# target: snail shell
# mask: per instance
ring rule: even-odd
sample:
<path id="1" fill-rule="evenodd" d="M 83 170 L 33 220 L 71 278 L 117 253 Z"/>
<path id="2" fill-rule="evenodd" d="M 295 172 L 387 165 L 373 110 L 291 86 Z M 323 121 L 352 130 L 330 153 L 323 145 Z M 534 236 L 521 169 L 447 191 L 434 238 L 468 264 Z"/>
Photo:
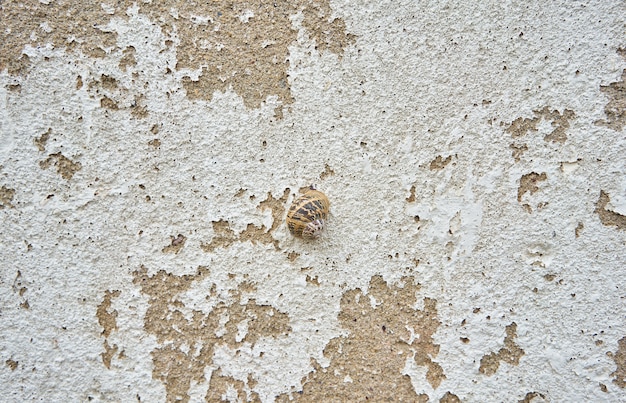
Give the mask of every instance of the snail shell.
<path id="1" fill-rule="evenodd" d="M 307 239 L 314 239 L 319 237 L 325 227 L 325 222 L 328 216 L 330 203 L 326 195 L 321 192 L 311 188 L 302 195 L 295 199 L 288 211 L 286 221 L 290 232 L 295 236 Z"/>

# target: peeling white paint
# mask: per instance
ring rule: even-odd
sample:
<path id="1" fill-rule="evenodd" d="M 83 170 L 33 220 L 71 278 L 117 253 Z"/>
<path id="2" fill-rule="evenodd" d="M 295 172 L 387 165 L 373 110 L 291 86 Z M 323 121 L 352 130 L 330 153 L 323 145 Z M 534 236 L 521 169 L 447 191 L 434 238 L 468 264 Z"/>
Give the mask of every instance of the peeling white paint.
<path id="1" fill-rule="evenodd" d="M 32 62 L 29 73 L 16 77 L 0 71 L 0 186 L 15 189 L 12 206 L 1 209 L 0 306 L 3 315 L 0 390 L 9 401 L 120 400 L 164 401 L 164 383 L 154 378 L 151 352 L 162 344 L 144 329 L 149 300 L 132 274 L 144 264 L 150 277 L 161 270 L 176 276 L 191 275 L 204 265 L 211 273 L 174 298 L 189 321 L 194 310 L 207 314 L 220 302 L 246 304 L 252 299 L 289 316 L 289 334 L 263 338 L 236 351 L 225 345 L 216 346 L 212 367 L 204 369 L 205 381 L 190 384 L 191 401 L 203 400 L 213 370 L 246 382 L 251 374 L 262 401 L 271 403 L 277 395 L 300 389 L 314 359 L 325 368 L 331 364 L 322 352 L 331 339 L 348 334 L 337 321 L 343 293 L 358 287 L 366 293 L 371 276 L 379 275 L 392 284 L 409 275 L 422 285 L 416 307 L 423 310 L 422 297 L 435 298 L 441 324 L 434 337 L 441 350 L 433 360 L 441 365 L 447 377 L 436 390 L 425 381 L 426 369 L 409 357 L 400 373 L 409 375 L 416 393 L 426 393 L 434 402 L 449 390 L 464 401 L 520 401 L 529 391 L 543 393 L 548 401 L 622 401 L 625 391 L 611 382 L 616 363 L 607 356 L 626 333 L 623 302 L 626 231 L 602 224 L 594 211 L 601 189 L 611 195 L 607 209 L 626 216 L 626 141 L 622 132 L 596 125 L 608 100 L 599 87 L 619 80 L 626 63 L 615 51 L 624 46 L 621 2 L 531 4 L 527 2 L 445 5 L 381 2 L 363 4 L 333 2 L 333 16 L 344 20 L 357 39 L 341 56 L 315 50 L 315 41 L 302 30 L 303 14 L 290 17 L 299 40 L 290 46 L 288 81 L 294 101 L 275 119 L 278 97 L 269 97 L 259 110 L 248 110 L 235 90 L 215 93 L 211 101 L 189 100 L 181 83 L 185 75 L 196 81 L 201 71 L 176 71 L 176 34 L 168 39 L 138 4 L 127 11 L 129 19 L 114 18 L 103 29 L 117 32 L 117 48 L 98 60 L 48 47 L 24 47 Z M 292 239 L 283 223 L 273 234 L 279 247 L 239 239 L 208 254 L 199 246 L 214 239 L 212 221 L 227 220 L 236 236 L 250 225 L 273 227 L 272 211 L 258 209 L 269 193 L 277 200 L 290 188 L 286 208 L 299 187 L 316 183 L 331 199 L 330 227 L 317 243 Z M 564 144 L 545 143 L 543 137 L 554 129 L 546 119 L 525 136 L 514 138 L 504 129 L 518 118 L 545 107 L 576 112 Z M 526 352 L 517 366 L 502 363 L 493 377 L 478 373 L 481 358 L 502 347 L 506 325 L 518 323 L 516 343 Z M 107 370 L 102 363 L 104 337 L 96 313 L 105 290 L 120 290 L 109 311 L 117 311 L 116 327 L 105 341 L 119 348 Z M 83 164 L 71 180 L 62 179 L 54 166 L 42 171 L 38 163 L 54 152 Z M 104 90 L 95 84 L 104 75 L 116 78 L 119 111 L 99 107 Z M 516 200 L 522 174 L 547 172 L 537 192 Z M 120 70 L 121 49 L 134 46 L 136 65 L 129 72 Z M 188 238 L 177 255 L 161 252 L 178 233 Z M 147 118 L 133 117 L 128 106 L 144 95 Z M 246 280 L 257 287 L 234 302 L 232 292 Z M 50 128 L 53 132 L 42 153 L 32 142 Z M 239 323 L 235 340 L 242 343 L 251 326 L 248 320 Z M 510 143 L 528 145 L 519 162 L 511 156 Z M 440 170 L 428 169 L 437 156 L 454 158 Z M 230 315 L 225 312 L 213 334 L 224 336 Z M 248 24 L 255 14 L 247 9 L 239 18 Z M 180 351 L 197 354 L 199 347 L 184 344 Z M 26 292 L 14 286 L 19 270 Z M 406 202 L 410 187 L 415 185 L 415 202 Z M 211 18 L 195 16 L 193 22 L 207 25 Z M 320 179 L 327 165 L 336 173 Z M 407 324 L 413 342 L 417 324 Z M 372 295 L 366 295 L 372 307 L 380 305 Z M 15 371 L 4 364 L 9 360 L 18 362 Z M 236 399 L 237 391 L 230 388 L 226 397 Z M 319 285 L 308 284 L 306 276 L 319 280 Z M 345 383 L 360 381 L 340 374 Z M 157 137 L 161 146 L 147 145 Z M 180 19 L 178 9 L 167 12 Z M 289 252 L 301 254 L 291 262 Z"/>

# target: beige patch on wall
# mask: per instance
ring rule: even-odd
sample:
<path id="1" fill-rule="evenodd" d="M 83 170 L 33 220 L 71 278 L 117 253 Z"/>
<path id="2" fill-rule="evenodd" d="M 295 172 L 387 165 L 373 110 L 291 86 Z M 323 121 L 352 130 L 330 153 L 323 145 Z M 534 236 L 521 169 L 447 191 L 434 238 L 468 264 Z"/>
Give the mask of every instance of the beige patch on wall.
<path id="1" fill-rule="evenodd" d="M 266 210 L 270 210 L 272 215 L 272 224 L 269 229 L 262 225 L 259 227 L 249 222 L 245 230 L 237 234 L 230 228 L 230 224 L 227 220 L 212 221 L 214 235 L 210 242 L 204 242 L 200 245 L 202 250 L 206 252 L 211 253 L 220 248 L 225 248 L 238 241 L 241 242 L 249 241 L 255 244 L 272 244 L 276 250 L 279 250 L 279 242 L 273 236 L 274 231 L 279 227 L 283 220 L 285 212 L 285 204 L 289 195 L 290 189 L 286 188 L 281 197 L 277 199 L 269 192 L 266 199 L 259 203 L 257 207 L 261 211 Z"/>
<path id="2" fill-rule="evenodd" d="M 105 27 L 113 17 L 126 19 L 126 9 L 137 5 L 140 13 L 147 16 L 160 26 L 166 38 L 177 37 L 177 69 L 202 70 L 198 80 L 184 79 L 183 84 L 189 98 L 211 100 L 215 91 L 226 92 L 229 88 L 241 96 L 247 108 L 258 108 L 268 96 L 276 96 L 283 106 L 293 102 L 288 76 L 289 60 L 288 47 L 297 40 L 297 32 L 292 25 L 292 16 L 302 13 L 302 25 L 309 37 L 315 41 L 317 50 L 321 52 L 330 52 L 341 56 L 347 47 L 355 42 L 356 36 L 347 33 L 343 19 L 333 17 L 329 1 L 295 0 L 279 0 L 268 2 L 239 1 L 235 2 L 189 2 L 181 0 L 168 0 L 157 2 L 116 1 L 104 4 L 100 1 L 88 0 L 80 2 L 60 0 L 44 4 L 36 0 L 4 2 L 0 10 L 0 19 L 5 27 L 0 32 L 0 71 L 6 68 L 11 75 L 26 75 L 31 64 L 28 56 L 22 53 L 26 45 L 36 47 L 50 44 L 55 48 L 63 48 L 70 52 L 79 51 L 89 56 L 102 58 L 114 53 L 120 53 L 119 67 L 123 72 L 136 66 L 134 47 L 117 48 L 117 33 L 105 31 Z M 103 109 L 117 110 L 120 106 L 114 97 L 105 94 L 101 101 Z M 139 118 L 147 116 L 147 111 L 143 106 L 132 112 Z M 276 112 L 277 116 L 283 116 L 280 105 Z M 175 42 L 168 39 L 165 45 L 170 47 Z"/>
<path id="3" fill-rule="evenodd" d="M 113 331 L 118 329 L 117 324 L 117 318 L 118 314 L 116 310 L 111 310 L 112 300 L 120 295 L 122 291 L 116 290 L 114 291 L 106 290 L 103 300 L 97 307 L 96 316 L 98 318 L 98 322 L 103 329 L 101 334 L 105 339 L 103 343 L 104 349 L 105 350 L 101 355 L 104 364 L 107 369 L 111 369 L 111 362 L 113 357 L 118 350 L 118 346 L 116 345 L 111 346 L 108 342 L 108 338 Z"/>
<path id="4" fill-rule="evenodd" d="M 605 126 L 616 131 L 621 131 L 626 125 L 626 69 L 624 69 L 622 73 L 621 80 L 616 82 L 611 83 L 607 86 L 600 86 L 600 91 L 606 95 L 609 101 L 605 106 L 604 111 L 606 116 L 606 120 L 599 120 L 595 122 L 596 125 Z M 626 59 L 626 49 L 619 48 L 616 52 Z"/>
<path id="5" fill-rule="evenodd" d="M 444 169 L 451 161 L 453 156 L 449 156 L 444 159 L 441 155 L 440 155 L 430 162 L 429 168 L 431 171 L 440 170 Z"/>
<path id="6" fill-rule="evenodd" d="M 460 403 L 462 402 L 460 398 L 454 394 L 453 394 L 449 391 L 445 393 L 439 401 L 439 403 Z"/>
<path id="7" fill-rule="evenodd" d="M 20 270 L 18 270 L 12 286 L 13 292 L 19 296 L 20 304 L 20 308 L 25 309 L 30 309 L 30 305 L 25 295 L 28 290 L 26 286 L 26 280 L 24 279 Z M 27 250 L 30 250 L 32 247 L 29 243 L 27 246 Z"/>
<path id="8" fill-rule="evenodd" d="M 572 110 L 566 109 L 561 113 L 557 110 L 550 110 L 550 106 L 546 106 L 542 109 L 533 111 L 535 117 L 531 118 L 518 118 L 506 127 L 505 131 L 510 134 L 514 138 L 525 136 L 531 132 L 538 132 L 537 125 L 543 120 L 551 122 L 553 129 L 551 132 L 544 136 L 544 140 L 548 142 L 562 143 L 567 140 L 566 130 L 570 127 L 570 121 L 575 118 L 575 114 Z"/>
<path id="9" fill-rule="evenodd" d="M 177 49 L 177 69 L 203 69 L 197 81 L 187 77 L 182 82 L 189 98 L 211 100 L 215 91 L 224 92 L 230 88 L 242 97 L 244 104 L 249 108 L 258 108 L 268 96 L 275 95 L 283 106 L 293 103 L 288 76 L 289 60 L 288 46 L 297 40 L 297 32 L 292 26 L 291 17 L 301 12 L 304 17 L 302 24 L 310 38 L 314 39 L 320 52 L 329 51 L 341 56 L 347 46 L 355 42 L 355 36 L 346 34 L 344 20 L 331 17 L 332 11 L 328 1 L 289 0 L 280 0 L 272 2 L 239 1 L 230 3 L 216 2 L 205 2 L 190 4 L 178 1 L 167 2 L 178 11 L 178 19 L 169 18 L 163 30 L 176 29 L 180 42 Z M 152 18 L 163 18 L 166 14 L 158 7 L 145 7 Z M 280 117 L 283 110 L 279 107 L 276 113 Z M 198 21 L 197 16 L 203 17 L 203 21 Z M 206 44 L 200 48 L 199 43 Z"/>
<path id="10" fill-rule="evenodd" d="M 613 359 L 615 363 L 617 368 L 611 375 L 614 379 L 613 382 L 621 388 L 626 388 L 626 337 L 624 337 L 618 341 L 618 351 L 614 353 L 608 353 L 609 357 Z"/>
<path id="11" fill-rule="evenodd" d="M 17 369 L 19 362 L 11 359 L 7 359 L 5 362 L 5 363 L 9 369 L 10 368 L 13 372 L 14 371 Z"/>
<path id="12" fill-rule="evenodd" d="M 80 162 L 76 162 L 66 157 L 60 153 L 53 153 L 55 154 L 50 154 L 47 158 L 39 163 L 41 169 L 45 170 L 52 166 L 55 166 L 58 174 L 64 179 L 71 180 L 75 173 L 81 170 L 82 166 Z"/>
<path id="13" fill-rule="evenodd" d="M 257 383 L 250 374 L 245 382 L 222 374 L 221 369 L 218 369 L 212 373 L 208 392 L 205 398 L 206 402 L 222 402 L 228 400 L 224 400 L 224 396 L 232 396 L 233 392 L 236 394 L 236 402 L 261 402 L 260 396 L 252 390 Z"/>
<path id="14" fill-rule="evenodd" d="M 41 136 L 34 139 L 34 143 L 40 152 L 45 152 L 46 148 L 47 141 L 49 140 L 51 133 L 52 135 L 52 130 L 50 127 L 46 132 L 41 135 Z"/>
<path id="15" fill-rule="evenodd" d="M 504 341 L 504 346 L 496 353 L 493 352 L 484 356 L 481 360 L 479 372 L 488 376 L 495 374 L 499 367 L 501 361 L 513 365 L 518 365 L 520 359 L 525 353 L 514 341 L 517 336 L 516 332 L 517 326 L 515 322 L 508 325 L 505 330 L 506 334 Z"/>
<path id="16" fill-rule="evenodd" d="M 101 27 L 105 26 L 110 20 L 112 15 L 105 13 L 101 6 L 102 1 L 86 0 L 79 2 L 68 0 L 61 0 L 50 2 L 46 4 L 37 0 L 3 2 L 0 8 L 0 19 L 3 24 L 3 28 L 0 32 L 0 70 L 7 69 L 10 75 L 24 75 L 30 67 L 29 57 L 21 53 L 26 45 L 34 47 L 43 46 L 50 44 L 57 48 L 64 48 L 69 52 L 79 51 L 91 57 L 104 57 L 108 51 L 116 46 L 117 34 L 103 31 Z M 118 7 L 111 5 L 114 14 L 121 17 L 131 2 L 124 1 L 116 3 Z"/>
<path id="17" fill-rule="evenodd" d="M 535 392 L 529 392 L 524 396 L 525 397 L 517 402 L 522 403 L 532 403 L 547 402 L 550 400 L 547 400 L 545 395 L 541 393 Z"/>
<path id="18" fill-rule="evenodd" d="M 607 206 L 610 201 L 610 196 L 605 191 L 601 190 L 599 198 L 596 204 L 595 214 L 597 213 L 603 225 L 608 226 L 614 226 L 621 230 L 626 231 L 626 216 L 612 211 L 607 209 Z"/>
<path id="19" fill-rule="evenodd" d="M 14 207 L 11 202 L 12 202 L 15 194 L 15 190 L 7 187 L 3 185 L 0 189 L 0 209 L 2 209 L 6 207 L 10 208 Z"/>
<path id="20" fill-rule="evenodd" d="M 524 144 L 519 145 L 514 143 L 513 143 L 509 145 L 509 147 L 512 151 L 512 157 L 516 160 L 514 161 L 519 162 L 524 152 L 528 151 L 528 146 Z"/>
<path id="21" fill-rule="evenodd" d="M 163 253 L 169 253 L 178 254 L 180 251 L 184 246 L 187 238 L 181 234 L 179 234 L 175 237 L 170 235 L 170 244 L 164 247 L 162 250 Z"/>
<path id="22" fill-rule="evenodd" d="M 189 402 L 189 390 L 192 382 L 201 383 L 205 381 L 205 369 L 213 364 L 213 357 L 216 346 L 224 346 L 237 351 L 245 345 L 253 346 L 261 338 L 271 337 L 275 338 L 286 337 L 291 331 L 289 316 L 270 306 L 257 304 L 254 298 L 245 297 L 255 291 L 254 285 L 244 281 L 231 291 L 227 299 L 217 301 L 212 311 L 207 314 L 199 310 L 187 309 L 182 301 L 182 294 L 191 288 L 193 284 L 206 278 L 210 273 L 208 268 L 200 266 L 194 274 L 179 276 L 161 270 L 150 277 L 147 267 L 143 266 L 133 273 L 135 283 L 141 287 L 141 292 L 149 297 L 149 306 L 144 319 L 144 328 L 147 333 L 155 336 L 159 346 L 151 352 L 154 368 L 152 377 L 164 383 L 166 391 L 166 401 Z M 251 377 L 245 382 L 224 376 L 217 370 L 211 377 L 209 390 L 206 397 L 207 401 L 215 401 L 218 391 L 234 388 L 240 396 L 255 396 L 251 391 L 255 382 Z M 207 299 L 217 298 L 217 290 L 214 283 L 207 291 Z M 242 324 L 246 324 L 247 332 L 242 338 L 239 329 Z"/>
<path id="23" fill-rule="evenodd" d="M 532 173 L 525 174 L 521 176 L 517 196 L 518 202 L 520 202 L 525 210 L 530 213 L 532 212 L 532 207 L 527 203 L 522 203 L 522 200 L 523 197 L 526 193 L 533 194 L 540 190 L 539 189 L 538 183 L 547 180 L 547 176 L 546 172 L 539 174 L 535 172 L 530 172 Z"/>
<path id="24" fill-rule="evenodd" d="M 446 377 L 441 366 L 433 360 L 439 352 L 439 345 L 435 344 L 432 336 L 440 325 L 435 299 L 423 298 L 424 310 L 413 309 L 417 301 L 416 293 L 421 287 L 410 278 L 403 278 L 404 286 L 388 285 L 381 276 L 375 276 L 371 279 L 367 295 L 359 289 L 348 291 L 342 297 L 338 319 L 343 329 L 350 333 L 346 336 L 332 339 L 324 350 L 324 356 L 331 362 L 327 368 L 312 360 L 314 371 L 302 380 L 303 392 L 282 395 L 276 400 L 280 402 L 294 401 L 428 401 L 428 395 L 417 395 L 412 385 L 410 376 L 401 374 L 408 359 L 427 369 L 426 381 L 435 389 Z"/>

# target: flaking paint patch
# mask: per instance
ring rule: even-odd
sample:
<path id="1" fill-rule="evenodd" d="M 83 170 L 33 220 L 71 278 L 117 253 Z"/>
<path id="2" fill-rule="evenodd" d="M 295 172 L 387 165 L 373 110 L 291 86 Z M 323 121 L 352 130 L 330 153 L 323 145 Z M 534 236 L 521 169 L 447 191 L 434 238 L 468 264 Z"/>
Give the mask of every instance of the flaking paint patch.
<path id="1" fill-rule="evenodd" d="M 541 401 L 549 401 L 545 399 L 547 398 L 544 394 L 537 392 L 529 392 L 524 396 L 525 397 L 517 402 L 522 403 L 538 403 Z"/>
<path id="2" fill-rule="evenodd" d="M 49 154 L 48 158 L 47 158 L 39 163 L 40 167 L 44 170 L 47 169 L 51 166 L 55 166 L 57 170 L 57 173 L 61 175 L 63 179 L 71 180 L 75 173 L 81 170 L 82 166 L 80 162 L 76 162 L 71 160 L 63 155 L 59 152 L 60 153 Z"/>
<path id="3" fill-rule="evenodd" d="M 100 100 L 100 107 L 112 111 L 125 110 L 130 111 L 131 115 L 137 118 L 144 118 L 148 116 L 148 111 L 145 105 L 145 95 L 139 92 L 142 90 L 136 88 L 139 83 L 135 79 L 128 84 L 121 84 L 122 77 L 116 78 L 114 73 L 102 74 L 96 78 L 87 77 L 86 80 L 88 82 L 87 87 L 89 93 L 92 98 Z M 130 66 L 133 64 L 129 63 L 124 66 Z"/>
<path id="4" fill-rule="evenodd" d="M 28 290 L 25 279 L 24 279 L 20 270 L 18 270 L 15 277 L 12 287 L 13 292 L 18 295 L 20 301 L 20 308 L 25 309 L 29 309 L 30 305 L 25 295 Z M 28 251 L 30 246 L 30 245 L 26 247 Z"/>
<path id="5" fill-rule="evenodd" d="M 415 202 L 416 198 L 415 193 L 416 189 L 415 185 L 412 185 L 409 191 L 409 195 L 406 199 L 407 202 L 410 203 Z"/>
<path id="6" fill-rule="evenodd" d="M 163 253 L 169 253 L 178 254 L 180 251 L 184 246 L 187 238 L 181 234 L 179 234 L 175 237 L 170 235 L 170 244 L 164 247 L 162 250 Z"/>
<path id="7" fill-rule="evenodd" d="M 430 162 L 429 168 L 431 171 L 440 170 L 444 169 L 451 161 L 453 156 L 449 156 L 444 159 L 441 155 L 438 155 L 435 159 Z"/>
<path id="8" fill-rule="evenodd" d="M 24 75 L 30 67 L 30 59 L 22 53 L 27 44 L 35 48 L 50 44 L 56 48 L 64 48 L 69 52 L 81 52 L 92 57 L 100 58 L 105 56 L 108 50 L 114 48 L 117 38 L 117 33 L 105 31 L 103 27 L 110 21 L 111 15 L 104 13 L 100 5 L 102 1 L 86 0 L 79 3 L 67 0 L 54 1 L 48 4 L 35 0 L 3 2 L 0 8 L 0 18 L 3 22 L 4 27 L 0 32 L 0 71 L 6 68 L 11 75 Z M 119 2 L 113 13 L 119 16 L 124 16 L 124 10 L 130 6 L 130 2 Z"/>
<path id="9" fill-rule="evenodd" d="M 626 388 L 626 337 L 624 337 L 618 341 L 618 351 L 609 355 L 614 361 L 616 365 L 616 370 L 610 375 L 614 378 L 613 381 L 614 383 L 621 388 Z"/>
<path id="10" fill-rule="evenodd" d="M 325 164 L 325 168 L 323 172 L 319 175 L 320 180 L 325 180 L 327 177 L 335 175 L 335 173 L 333 169 L 327 164 Z"/>
<path id="11" fill-rule="evenodd" d="M 212 373 L 209 386 L 205 400 L 208 402 L 214 402 L 231 401 L 260 403 L 261 400 L 258 394 L 252 390 L 256 383 L 251 376 L 248 377 L 247 382 L 242 381 L 229 376 L 222 375 L 221 370 L 218 369 Z"/>
<path id="12" fill-rule="evenodd" d="M 224 220 L 220 220 L 218 221 L 213 221 L 212 226 L 214 234 L 213 237 L 209 243 L 201 243 L 201 247 L 203 251 L 210 253 L 214 251 L 218 248 L 225 248 L 233 244 L 238 238 L 235 233 L 230 227 L 229 221 Z"/>
<path id="13" fill-rule="evenodd" d="M 112 299 L 119 297 L 122 291 L 116 290 L 114 291 L 106 290 L 103 300 L 97 307 L 96 316 L 98 318 L 98 322 L 103 329 L 101 334 L 105 339 L 103 343 L 104 351 L 101 355 L 103 363 L 107 369 L 111 369 L 111 361 L 113 357 L 118 350 L 118 346 L 116 345 L 111 346 L 108 342 L 108 338 L 113 331 L 118 329 L 117 324 L 117 320 L 118 312 L 115 310 L 111 310 Z"/>
<path id="14" fill-rule="evenodd" d="M 209 253 L 213 252 L 218 248 L 225 248 L 238 241 L 241 242 L 249 241 L 255 244 L 270 244 L 274 246 L 276 250 L 279 250 L 278 241 L 272 235 L 275 230 L 281 225 L 285 211 L 285 203 L 289 195 L 290 189 L 286 188 L 282 196 L 278 199 L 274 198 L 272 194 L 268 192 L 267 198 L 261 202 L 257 207 L 261 211 L 270 209 L 272 217 L 272 225 L 268 230 L 265 225 L 257 226 L 251 223 L 247 225 L 246 229 L 237 234 L 230 228 L 230 224 L 227 220 L 212 221 L 214 235 L 209 243 L 201 243 L 202 250 Z"/>
<path id="15" fill-rule="evenodd" d="M 361 401 L 367 400 L 378 401 L 416 401 L 420 398 L 416 393 L 409 376 L 402 373 L 408 360 L 413 360 L 416 365 L 425 367 L 427 372 L 425 381 L 433 388 L 437 388 L 446 377 L 441 366 L 434 360 L 439 351 L 439 345 L 434 343 L 433 335 L 440 325 L 435 299 L 423 298 L 424 310 L 413 308 L 417 302 L 416 294 L 420 288 L 413 278 L 402 278 L 403 286 L 388 285 L 381 276 L 373 276 L 370 281 L 367 294 L 359 289 L 348 291 L 342 296 L 338 318 L 342 327 L 349 335 L 331 339 L 324 350 L 324 356 L 331 362 L 327 368 L 312 360 L 314 371 L 302 380 L 303 390 L 299 393 L 281 395 L 276 401 Z"/>
<path id="16" fill-rule="evenodd" d="M 504 346 L 496 353 L 491 353 L 483 356 L 480 363 L 479 372 L 488 376 L 495 374 L 499 367 L 501 361 L 513 365 L 518 365 L 520 359 L 525 353 L 514 341 L 517 336 L 516 330 L 518 325 L 514 322 L 509 325 L 505 328 L 506 335 L 504 341 Z"/>
<path id="17" fill-rule="evenodd" d="M 514 161 L 519 162 L 524 152 L 528 151 L 528 146 L 525 144 L 514 144 L 514 143 L 509 145 L 509 147 L 512 151 L 512 152 L 511 156 L 516 160 Z"/>
<path id="18" fill-rule="evenodd" d="M 276 96 L 282 104 L 276 109 L 276 116 L 282 117 L 282 106 L 293 103 L 288 74 L 289 64 L 289 46 L 296 42 L 298 32 L 292 25 L 292 17 L 300 13 L 304 16 L 302 26 L 321 52 L 327 51 L 341 56 L 346 47 L 354 43 L 356 36 L 346 33 L 344 20 L 333 17 L 329 2 L 308 0 L 263 2 L 242 1 L 226 3 L 222 2 L 189 2 L 178 0 L 168 0 L 156 3 L 121 1 L 103 7 L 99 1 L 87 0 L 77 3 L 66 0 L 44 3 L 32 0 L 22 2 L 12 1 L 0 7 L 0 19 L 6 24 L 0 35 L 0 72 L 6 68 L 11 75 L 26 75 L 30 65 L 30 58 L 22 53 L 27 44 L 35 48 L 50 44 L 55 48 L 63 48 L 70 52 L 81 52 L 92 57 L 101 58 L 121 53 L 119 67 L 123 72 L 136 64 L 134 47 L 117 48 L 117 32 L 110 32 L 106 27 L 113 17 L 127 19 L 126 10 L 133 7 L 159 25 L 167 38 L 166 45 L 176 44 L 177 70 L 201 70 L 198 79 L 184 78 L 183 85 L 189 98 L 211 100 L 215 91 L 225 92 L 230 88 L 241 97 L 248 108 L 259 108 L 268 96 Z M 105 94 L 101 99 L 101 107 L 111 110 L 121 109 L 119 100 Z M 138 117 L 146 117 L 147 110 L 138 111 Z"/>
<path id="19" fill-rule="evenodd" d="M 2 209 L 6 207 L 11 208 L 13 208 L 12 202 L 15 194 L 15 189 L 12 189 L 7 187 L 3 185 L 0 189 L 0 209 Z"/>
<path id="20" fill-rule="evenodd" d="M 300 253 L 293 251 L 287 253 L 287 259 L 292 262 L 296 260 L 300 255 Z"/>
<path id="21" fill-rule="evenodd" d="M 211 100 L 215 91 L 224 92 L 230 88 L 240 95 L 248 108 L 259 108 L 268 96 L 275 95 L 283 106 L 293 103 L 288 74 L 289 64 L 289 46 L 297 40 L 297 32 L 292 26 L 291 17 L 301 12 L 305 16 L 302 24 L 311 38 L 315 40 L 319 51 L 328 51 L 340 55 L 348 45 L 354 43 L 356 37 L 345 33 L 345 24 L 340 18 L 331 18 L 331 9 L 328 1 L 317 2 L 306 0 L 290 1 L 280 0 L 275 2 L 259 3 L 248 1 L 242 1 L 226 5 L 219 2 L 197 3 L 192 8 L 175 1 L 181 22 L 173 20 L 169 22 L 177 31 L 181 42 L 177 47 L 178 69 L 201 69 L 201 73 L 197 80 L 187 77 L 182 82 L 189 98 Z M 193 15 L 202 15 L 208 19 L 200 24 L 187 21 Z M 280 106 L 276 112 L 277 118 L 283 114 Z M 199 47 L 197 42 L 205 42 L 207 46 Z M 250 18 L 248 10 L 254 10 Z M 240 17 L 247 14 L 247 18 Z"/>
<path id="22" fill-rule="evenodd" d="M 149 306 L 144 319 L 144 330 L 155 337 L 159 346 L 151 352 L 154 367 L 153 378 L 161 381 L 166 387 L 166 401 L 190 401 L 189 392 L 192 382 L 199 383 L 206 382 L 205 370 L 213 365 L 213 355 L 216 348 L 227 348 L 237 351 L 244 346 L 253 346 L 260 338 L 273 337 L 286 337 L 291 331 L 289 316 L 270 306 L 257 304 L 255 300 L 243 296 L 254 291 L 254 285 L 246 282 L 241 282 L 238 287 L 230 292 L 228 297 L 220 300 L 214 285 L 207 289 L 207 299 L 217 299 L 213 309 L 207 314 L 199 310 L 186 308 L 182 300 L 182 294 L 198 282 L 209 277 L 210 271 L 205 267 L 199 267 L 195 274 L 178 276 L 161 270 L 150 277 L 147 267 L 143 266 L 135 272 L 133 282 L 141 287 L 141 292 L 149 297 Z M 223 383 L 233 383 L 229 378 L 225 378 L 217 372 L 215 381 L 217 390 L 221 390 Z M 247 380 L 243 385 L 239 383 L 231 385 L 241 391 L 249 391 L 253 386 Z M 242 322 L 246 323 L 247 332 L 242 338 L 239 327 Z M 206 398 L 213 397 L 215 392 L 209 389 Z"/>
<path id="23" fill-rule="evenodd" d="M 34 139 L 34 143 L 40 152 L 45 152 L 46 148 L 47 141 L 48 141 L 52 132 L 52 128 L 48 128 L 48 130 L 39 137 L 38 137 Z"/>
<path id="24" fill-rule="evenodd" d="M 133 67 L 137 65 L 136 55 L 136 51 L 135 47 L 131 46 L 127 46 L 123 51 L 123 56 L 120 60 L 119 65 L 120 70 L 126 72 L 129 67 Z"/>
<path id="25" fill-rule="evenodd" d="M 111 369 L 111 363 L 113 358 L 118 351 L 118 347 L 116 344 L 112 345 L 113 346 L 109 345 L 108 340 L 105 340 L 103 344 L 104 348 L 104 352 L 101 353 L 101 357 L 104 365 L 107 369 Z"/>
<path id="26" fill-rule="evenodd" d="M 599 120 L 594 123 L 597 125 L 604 126 L 616 131 L 621 131 L 626 125 L 626 69 L 624 69 L 620 81 L 610 83 L 608 86 L 600 86 L 600 91 L 606 95 L 609 102 L 605 105 L 604 110 L 607 120 Z M 626 60 L 626 49 L 620 48 L 616 51 Z"/>
<path id="27" fill-rule="evenodd" d="M 320 286 L 320 283 L 317 275 L 313 277 L 309 275 L 306 275 L 306 279 L 305 279 L 307 283 L 317 286 Z"/>
<path id="28" fill-rule="evenodd" d="M 9 369 L 10 368 L 13 372 L 14 371 L 17 369 L 19 362 L 12 359 L 7 359 L 5 362 L 5 363 Z"/>
<path id="29" fill-rule="evenodd" d="M 110 311 L 112 300 L 120 295 L 121 291 L 117 290 L 114 291 L 106 290 L 102 303 L 98 307 L 96 313 L 96 317 L 98 318 L 98 322 L 103 329 L 101 334 L 106 338 L 108 338 L 112 331 L 117 329 L 116 317 L 117 319 L 118 314 L 116 310 Z"/>
<path id="30" fill-rule="evenodd" d="M 610 202 L 610 196 L 605 192 L 601 189 L 599 198 L 596 204 L 595 214 L 597 213 L 603 225 L 608 226 L 614 226 L 621 230 L 626 231 L 626 216 L 609 210 L 606 208 L 608 203 Z"/>
<path id="31" fill-rule="evenodd" d="M 517 196 L 518 202 L 522 203 L 522 198 L 528 191 L 531 195 L 535 193 L 539 190 L 538 183 L 547 180 L 547 174 L 544 172 L 540 174 L 534 172 L 530 172 L 532 173 L 525 174 L 521 176 Z M 529 204 L 525 203 L 524 202 L 523 206 L 528 212 L 532 212 L 532 209 Z"/>
<path id="32" fill-rule="evenodd" d="M 550 110 L 550 106 L 546 106 L 542 109 L 533 111 L 535 116 L 532 118 L 525 118 L 519 117 L 508 125 L 504 130 L 514 138 L 525 136 L 531 132 L 538 132 L 538 125 L 542 120 L 549 121 L 554 129 L 543 137 L 545 141 L 550 142 L 562 143 L 566 141 L 567 137 L 566 131 L 570 126 L 570 121 L 576 117 L 575 112 L 566 108 L 561 114 L 558 110 Z"/>
<path id="33" fill-rule="evenodd" d="M 461 403 L 461 399 L 457 396 L 449 391 L 445 393 L 439 401 L 441 403 Z"/>

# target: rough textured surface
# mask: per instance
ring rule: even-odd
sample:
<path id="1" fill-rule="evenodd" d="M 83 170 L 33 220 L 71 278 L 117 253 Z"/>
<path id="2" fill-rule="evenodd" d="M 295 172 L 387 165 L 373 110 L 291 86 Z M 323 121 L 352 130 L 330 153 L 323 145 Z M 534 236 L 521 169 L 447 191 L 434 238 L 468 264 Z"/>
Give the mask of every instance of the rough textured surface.
<path id="1" fill-rule="evenodd" d="M 625 2 L 621 1 L 538 2 L 292 1 L 114 1 L 24 0 L 0 2 L 0 341 L 0 393 L 5 401 L 254 401 L 569 402 L 626 400 L 626 90 Z M 330 197 L 330 218 L 322 238 L 310 243 L 291 237 L 285 224 L 286 208 L 311 183 Z"/>

